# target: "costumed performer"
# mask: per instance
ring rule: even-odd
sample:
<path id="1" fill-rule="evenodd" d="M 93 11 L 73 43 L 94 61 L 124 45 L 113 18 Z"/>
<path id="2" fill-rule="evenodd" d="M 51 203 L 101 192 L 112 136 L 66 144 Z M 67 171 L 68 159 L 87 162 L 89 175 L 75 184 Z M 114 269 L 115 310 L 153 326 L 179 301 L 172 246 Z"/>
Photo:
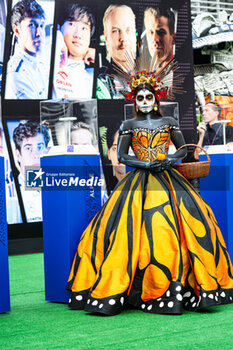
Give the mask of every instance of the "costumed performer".
<path id="1" fill-rule="evenodd" d="M 181 314 L 183 309 L 193 311 L 207 306 L 233 303 L 233 270 L 225 244 L 212 210 L 195 190 L 187 179 L 172 168 L 172 164 L 186 156 L 186 149 L 177 150 L 173 155 L 168 156 L 169 140 L 178 148 L 186 143 L 176 121 L 171 117 L 161 117 L 159 98 L 166 98 L 166 90 L 162 90 L 161 81 L 156 74 L 143 72 L 133 76 L 130 87 L 132 91 L 125 96 L 135 101 L 136 118 L 122 122 L 118 144 L 118 157 L 120 162 L 135 168 L 120 181 L 102 208 L 96 215 L 81 237 L 71 271 L 67 287 L 71 292 L 69 307 L 73 309 L 83 309 L 88 312 L 114 315 L 119 313 L 129 305 L 148 313 Z M 128 155 L 130 145 L 134 151 L 135 157 Z"/>

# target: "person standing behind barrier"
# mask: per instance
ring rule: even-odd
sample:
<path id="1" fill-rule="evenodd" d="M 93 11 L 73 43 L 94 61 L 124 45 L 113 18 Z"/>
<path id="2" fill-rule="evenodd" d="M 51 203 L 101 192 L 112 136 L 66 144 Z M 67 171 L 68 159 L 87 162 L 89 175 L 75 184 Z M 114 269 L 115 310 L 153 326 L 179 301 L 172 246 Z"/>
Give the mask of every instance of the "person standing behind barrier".
<path id="1" fill-rule="evenodd" d="M 199 133 L 199 139 L 197 145 L 201 147 L 209 145 L 224 145 L 223 134 L 223 127 L 224 129 L 223 123 L 218 122 L 219 118 L 221 114 L 221 107 L 217 103 L 213 102 L 208 102 L 203 108 L 203 121 L 199 123 L 197 129 Z M 233 144 L 233 127 L 226 124 L 226 144 Z M 199 152 L 200 154 L 200 149 L 196 148 L 194 156 L 197 160 Z"/>

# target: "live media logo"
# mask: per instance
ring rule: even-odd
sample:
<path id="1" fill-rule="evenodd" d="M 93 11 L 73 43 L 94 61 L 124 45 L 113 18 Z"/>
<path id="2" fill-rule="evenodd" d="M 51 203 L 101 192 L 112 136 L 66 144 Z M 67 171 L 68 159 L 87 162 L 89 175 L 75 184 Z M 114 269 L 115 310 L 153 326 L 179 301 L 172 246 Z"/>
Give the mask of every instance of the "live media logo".
<path id="1" fill-rule="evenodd" d="M 41 189 L 43 186 L 43 175 L 44 173 L 40 167 L 36 168 L 35 167 L 31 168 L 32 167 L 27 167 L 25 168 L 26 174 L 26 178 L 25 189 L 32 190 Z"/>
<path id="2" fill-rule="evenodd" d="M 43 168 L 43 170 L 39 167 L 34 167 L 25 167 L 25 190 L 39 190 L 43 187 L 44 190 L 54 190 L 52 189 L 61 190 L 78 190 L 76 189 L 85 190 L 89 190 L 92 188 L 100 188 L 105 187 L 105 182 L 103 178 L 101 178 L 98 167 L 98 172 L 93 169 L 86 167 L 66 167 L 62 170 L 61 167 L 51 167 Z"/>

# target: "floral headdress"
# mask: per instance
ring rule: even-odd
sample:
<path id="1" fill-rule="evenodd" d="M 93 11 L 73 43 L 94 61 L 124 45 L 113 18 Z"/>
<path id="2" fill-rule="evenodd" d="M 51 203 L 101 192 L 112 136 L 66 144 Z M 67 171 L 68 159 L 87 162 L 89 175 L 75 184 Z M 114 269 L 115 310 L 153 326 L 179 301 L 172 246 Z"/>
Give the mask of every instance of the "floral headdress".
<path id="1" fill-rule="evenodd" d="M 167 99 L 167 88 L 163 88 L 163 83 L 160 82 L 160 78 L 156 76 L 156 74 L 152 72 L 149 72 L 144 71 L 140 72 L 136 72 L 134 76 L 131 77 L 131 82 L 127 82 L 127 83 L 130 87 L 131 91 L 125 94 L 124 95 L 127 101 L 128 100 L 134 101 L 135 99 L 135 92 L 136 88 L 142 84 L 148 84 L 153 88 L 156 99 L 159 100 L 162 98 Z"/>
<path id="2" fill-rule="evenodd" d="M 126 100 L 135 101 L 135 89 L 142 84 L 149 84 L 153 88 L 155 96 L 157 100 L 171 98 L 169 99 L 174 99 L 174 92 L 178 93 L 182 92 L 180 85 L 182 79 L 179 75 L 174 76 L 174 72 L 178 69 L 178 63 L 172 58 L 161 70 L 156 55 L 151 59 L 148 56 L 148 50 L 144 50 L 142 46 L 139 51 L 139 56 L 135 61 L 135 57 L 130 50 L 126 50 L 125 53 L 126 62 L 117 65 L 113 64 L 113 67 L 117 74 L 112 77 L 115 83 L 115 89 L 124 96 Z"/>

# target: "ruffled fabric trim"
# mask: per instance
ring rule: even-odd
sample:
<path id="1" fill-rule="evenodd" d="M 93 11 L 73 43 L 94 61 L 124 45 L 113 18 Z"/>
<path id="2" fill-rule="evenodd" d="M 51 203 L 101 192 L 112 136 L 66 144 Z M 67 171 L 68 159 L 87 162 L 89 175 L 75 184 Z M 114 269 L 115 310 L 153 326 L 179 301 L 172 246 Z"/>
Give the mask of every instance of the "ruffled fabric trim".
<path id="1" fill-rule="evenodd" d="M 180 130 L 180 128 L 178 126 L 164 125 L 154 129 L 142 128 L 136 128 L 125 130 L 121 130 L 120 129 L 119 134 L 122 135 L 128 134 L 140 131 L 145 131 L 151 134 L 153 134 L 159 132 L 163 132 L 167 131 L 167 129 L 171 130 L 175 129 L 176 130 Z"/>

